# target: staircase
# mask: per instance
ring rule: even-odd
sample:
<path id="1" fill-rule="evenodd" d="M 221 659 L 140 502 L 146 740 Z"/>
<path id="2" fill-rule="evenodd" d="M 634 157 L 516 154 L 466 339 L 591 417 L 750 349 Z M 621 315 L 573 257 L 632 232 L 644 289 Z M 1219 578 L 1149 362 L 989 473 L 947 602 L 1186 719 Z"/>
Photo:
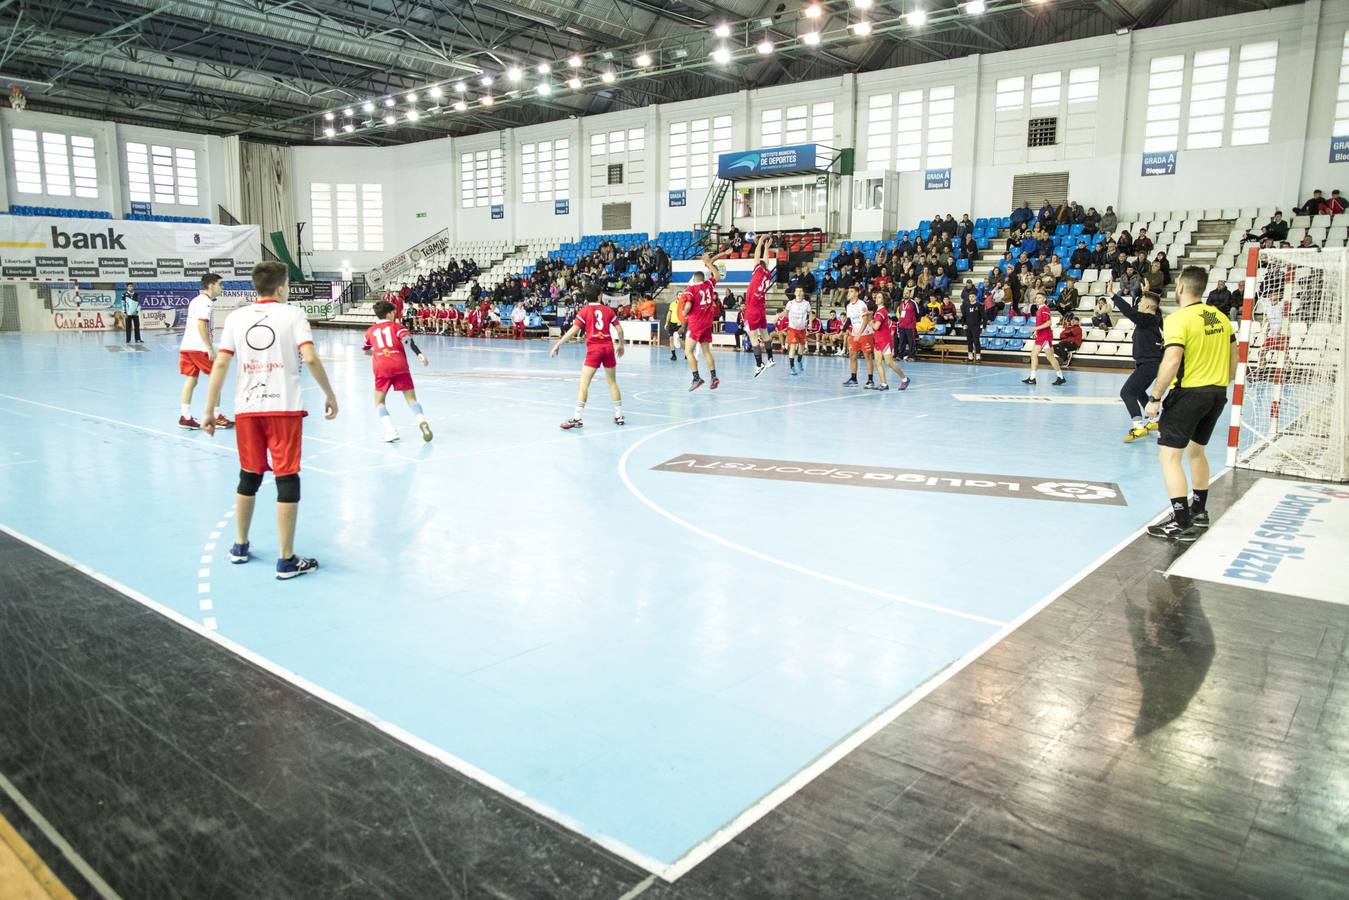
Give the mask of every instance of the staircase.
<path id="1" fill-rule="evenodd" d="M 1216 265 L 1232 232 L 1235 219 L 1203 219 L 1198 222 L 1196 229 L 1182 256 L 1172 262 L 1173 279 L 1183 267 L 1191 265 L 1210 270 Z M 1173 284 L 1167 286 L 1162 299 L 1163 310 L 1169 312 L 1175 304 L 1175 290 Z"/>
<path id="2" fill-rule="evenodd" d="M 714 233 L 719 230 L 718 216 L 723 205 L 725 196 L 730 188 L 731 182 L 719 178 L 715 189 L 710 193 L 705 201 L 703 210 L 700 216 L 702 232 L 702 241 L 704 248 L 710 252 L 715 250 L 715 240 Z"/>

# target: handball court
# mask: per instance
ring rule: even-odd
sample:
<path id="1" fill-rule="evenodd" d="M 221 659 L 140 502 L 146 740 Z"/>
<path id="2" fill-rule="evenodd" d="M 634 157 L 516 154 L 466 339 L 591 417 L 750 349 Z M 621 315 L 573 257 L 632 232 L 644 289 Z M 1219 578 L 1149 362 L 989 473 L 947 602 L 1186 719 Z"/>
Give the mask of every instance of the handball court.
<path id="1" fill-rule="evenodd" d="M 907 392 L 845 389 L 846 361 L 808 357 L 805 377 L 789 378 L 784 360 L 755 380 L 748 354 L 719 353 L 721 388 L 687 393 L 688 368 L 662 350 L 631 346 L 618 365 L 627 425 L 615 427 L 602 378 L 593 384 L 584 429 L 566 433 L 583 347 L 574 343 L 550 360 L 547 343 L 418 338 L 432 363 L 412 373 L 436 439 L 423 444 L 401 398 L 388 403 L 403 442 L 383 444 L 370 398 L 371 371 L 357 332 L 321 331 L 315 335 L 342 409 L 327 423 L 310 379 L 297 552 L 320 559 L 319 573 L 291 582 L 274 581 L 273 487 L 260 491 L 250 565 L 227 563 L 237 466 L 232 435 L 178 430 L 177 335 L 151 335 L 138 353 L 111 335 L 0 335 L 0 813 L 75 896 L 736 898 L 740 897 L 1349 896 L 1349 606 L 1161 575 L 1184 549 L 1140 534 L 1166 507 L 1152 439 L 1126 446 L 1119 373 L 1070 371 L 1066 387 L 1020 385 L 1020 368 L 918 363 Z M 1223 511 L 1257 480 L 1239 471 L 1216 480 L 1211 507 Z"/>

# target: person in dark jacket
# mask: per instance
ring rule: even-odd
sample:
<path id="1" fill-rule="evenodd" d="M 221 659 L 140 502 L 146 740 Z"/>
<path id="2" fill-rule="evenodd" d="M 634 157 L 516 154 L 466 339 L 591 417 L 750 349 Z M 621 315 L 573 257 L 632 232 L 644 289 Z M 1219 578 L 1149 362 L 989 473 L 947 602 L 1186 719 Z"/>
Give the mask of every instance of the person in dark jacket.
<path id="1" fill-rule="evenodd" d="M 1135 305 L 1131 303 L 1117 290 L 1113 298 L 1114 307 L 1134 324 L 1132 353 L 1136 368 L 1121 387 L 1120 396 L 1131 416 L 1132 426 L 1124 438 L 1124 442 L 1132 442 L 1147 435 L 1158 428 L 1156 421 L 1145 421 L 1143 406 L 1148 400 L 1148 392 L 1156 378 L 1163 354 L 1162 339 L 1162 320 L 1159 295 L 1149 292 L 1144 292 Z"/>
<path id="2" fill-rule="evenodd" d="M 1206 303 L 1222 312 L 1232 319 L 1233 293 L 1227 288 L 1225 280 L 1220 279 L 1214 290 L 1209 293 L 1206 299 Z"/>
<path id="3" fill-rule="evenodd" d="M 964 325 L 967 344 L 967 359 L 971 361 L 981 361 L 980 339 L 984 316 L 984 302 L 978 297 L 978 292 L 972 281 L 967 279 L 962 294 L 962 302 L 960 308 L 960 318 Z"/>

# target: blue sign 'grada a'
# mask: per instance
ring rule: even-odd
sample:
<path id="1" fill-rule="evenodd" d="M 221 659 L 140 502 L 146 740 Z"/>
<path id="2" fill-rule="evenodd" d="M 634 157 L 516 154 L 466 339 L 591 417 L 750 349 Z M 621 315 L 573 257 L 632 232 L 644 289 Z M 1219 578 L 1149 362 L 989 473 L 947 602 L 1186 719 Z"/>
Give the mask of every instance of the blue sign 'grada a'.
<path id="1" fill-rule="evenodd" d="M 774 174 L 785 174 L 816 170 L 816 146 L 812 144 L 765 149 L 754 151 L 741 151 L 720 154 L 718 158 L 718 177 L 728 180 Z"/>

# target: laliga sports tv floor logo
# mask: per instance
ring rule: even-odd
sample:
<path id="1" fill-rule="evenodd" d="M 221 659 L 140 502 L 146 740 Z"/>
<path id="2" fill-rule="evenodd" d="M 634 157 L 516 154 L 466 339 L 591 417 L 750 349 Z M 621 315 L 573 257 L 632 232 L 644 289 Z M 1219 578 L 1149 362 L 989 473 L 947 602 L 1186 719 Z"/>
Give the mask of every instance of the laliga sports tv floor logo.
<path id="1" fill-rule="evenodd" d="M 776 460 L 684 454 L 652 467 L 657 471 L 763 479 L 912 491 L 937 492 L 1094 505 L 1127 506 L 1119 484 L 1106 482 L 1064 481 L 1034 477 Z"/>

